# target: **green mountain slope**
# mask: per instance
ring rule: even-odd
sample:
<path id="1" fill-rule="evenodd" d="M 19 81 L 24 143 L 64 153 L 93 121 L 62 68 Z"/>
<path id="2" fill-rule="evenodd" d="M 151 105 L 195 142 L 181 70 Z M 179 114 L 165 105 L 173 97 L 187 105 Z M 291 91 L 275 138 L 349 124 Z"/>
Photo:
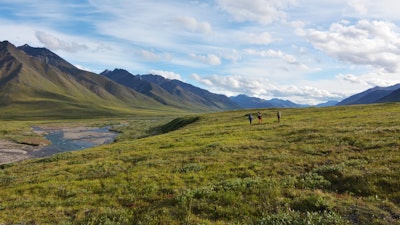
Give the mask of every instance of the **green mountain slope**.
<path id="1" fill-rule="evenodd" d="M 4 41 L 0 43 L 0 109 L 2 118 L 12 118 L 26 115 L 31 116 L 70 117 L 81 118 L 99 115 L 106 116 L 128 114 L 139 112 L 164 110 L 169 111 L 177 111 L 169 108 L 146 96 L 116 83 L 102 76 L 78 69 L 48 50 L 39 48 L 32 48 L 26 45 L 18 49 L 9 42 Z"/>
<path id="2" fill-rule="evenodd" d="M 281 123 L 276 122 L 275 109 L 263 109 L 264 125 L 249 125 L 245 115 L 253 112 L 248 110 L 202 115 L 198 118 L 186 117 L 174 120 L 158 129 L 167 133 L 145 138 L 115 143 L 82 151 L 61 154 L 46 158 L 5 165 L 0 170 L 0 223 L 9 224 L 302 224 L 400 224 L 400 129 L 399 104 L 319 108 L 283 109 Z"/>

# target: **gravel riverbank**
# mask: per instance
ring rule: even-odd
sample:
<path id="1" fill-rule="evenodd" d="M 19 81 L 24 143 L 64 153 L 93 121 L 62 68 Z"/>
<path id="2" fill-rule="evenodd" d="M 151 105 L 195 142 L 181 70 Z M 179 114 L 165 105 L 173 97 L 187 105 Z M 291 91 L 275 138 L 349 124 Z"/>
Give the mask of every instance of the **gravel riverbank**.
<path id="1" fill-rule="evenodd" d="M 36 157 L 43 157 L 60 152 L 79 150 L 86 148 L 104 144 L 112 142 L 117 134 L 109 131 L 107 128 L 102 128 L 86 127 L 82 126 L 76 127 L 67 126 L 63 127 L 49 126 L 42 126 L 40 127 L 35 127 L 34 132 L 44 136 L 56 132 L 60 133 L 63 142 L 68 143 L 74 143 L 74 145 L 70 144 L 71 147 L 64 147 L 60 148 L 60 143 L 55 143 L 45 146 L 34 146 L 17 143 L 7 140 L 0 140 L 0 164 L 4 164 L 23 160 Z"/>

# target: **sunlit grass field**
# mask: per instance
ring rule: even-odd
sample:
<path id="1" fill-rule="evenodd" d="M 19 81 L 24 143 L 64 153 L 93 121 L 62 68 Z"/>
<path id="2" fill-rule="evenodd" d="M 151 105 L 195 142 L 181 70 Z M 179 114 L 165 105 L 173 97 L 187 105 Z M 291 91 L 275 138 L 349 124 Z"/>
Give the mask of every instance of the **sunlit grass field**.
<path id="1" fill-rule="evenodd" d="M 245 110 L 186 116 L 176 119 L 164 117 L 125 120 L 127 125 L 114 127 L 122 133 L 115 143 L 81 151 L 59 154 L 48 158 L 36 159 L 0 166 L 0 224 L 253 224 L 400 224 L 400 104 L 383 104 L 340 107 L 293 109 L 281 109 L 282 117 L 280 124 L 276 118 L 276 109 L 259 109 L 263 114 L 263 125 L 254 120 L 251 126 L 245 114 L 252 113 L 254 117 L 257 110 Z M 9 126 L 27 133 L 27 123 L 10 122 Z M 16 133 L 1 126 L 2 137 Z"/>

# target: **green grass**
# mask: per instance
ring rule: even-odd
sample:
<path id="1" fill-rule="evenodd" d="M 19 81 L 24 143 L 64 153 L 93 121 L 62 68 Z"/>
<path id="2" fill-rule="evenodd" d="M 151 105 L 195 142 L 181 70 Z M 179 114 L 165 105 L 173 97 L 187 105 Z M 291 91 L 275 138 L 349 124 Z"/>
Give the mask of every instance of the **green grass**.
<path id="1" fill-rule="evenodd" d="M 376 105 L 323 108 L 283 109 L 281 123 L 277 124 L 275 109 L 262 109 L 264 125 L 249 125 L 245 114 L 259 110 L 246 110 L 187 116 L 178 118 L 160 117 L 129 120 L 124 127 L 116 127 L 121 133 L 118 142 L 82 151 L 59 154 L 48 158 L 31 160 L 5 165 L 0 170 L 0 223 L 11 224 L 400 224 L 400 116 L 400 104 L 382 104 Z M 25 130 L 16 122 L 15 129 Z"/>
<path id="2" fill-rule="evenodd" d="M 90 120 L 94 118 L 102 120 L 110 118 L 116 118 L 138 116 L 136 117 L 151 116 L 157 117 L 161 113 L 168 115 L 174 114 L 183 115 L 185 112 L 170 108 L 164 107 L 165 108 L 157 107 L 142 107 L 132 108 L 118 106 L 117 104 L 113 105 L 112 103 L 106 105 L 99 103 L 75 103 L 44 99 L 45 100 L 37 99 L 30 102 L 19 102 L 5 106 L 0 107 L 0 121 L 43 120 L 69 120 L 74 119 L 78 120 L 82 119 L 86 119 Z"/>

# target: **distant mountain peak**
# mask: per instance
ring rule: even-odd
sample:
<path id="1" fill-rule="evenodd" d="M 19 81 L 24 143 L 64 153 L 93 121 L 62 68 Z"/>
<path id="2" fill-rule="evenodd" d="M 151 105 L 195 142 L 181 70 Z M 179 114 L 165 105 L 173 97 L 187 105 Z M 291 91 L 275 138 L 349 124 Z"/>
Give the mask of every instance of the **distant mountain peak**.
<path id="1" fill-rule="evenodd" d="M 5 40 L 3 41 L 1 41 L 0 44 L 1 46 L 12 45 L 9 41 Z"/>
<path id="2" fill-rule="evenodd" d="M 81 71 L 73 65 L 62 58 L 53 52 L 43 47 L 32 47 L 27 44 L 22 45 L 16 48 L 25 52 L 25 53 L 38 59 L 45 63 L 50 65 L 55 66 L 65 72 L 67 72 L 73 74 L 78 73 L 76 72 Z"/>
<path id="3" fill-rule="evenodd" d="M 44 56 L 56 58 L 60 60 L 64 60 L 56 54 L 46 48 L 42 47 L 31 47 L 30 45 L 26 44 L 23 45 L 16 48 L 22 50 L 32 56 Z"/>
<path id="4" fill-rule="evenodd" d="M 121 68 L 116 68 L 111 72 L 125 72 L 130 73 L 126 70 Z"/>
<path id="5" fill-rule="evenodd" d="M 6 40 L 1 42 L 0 43 L 0 48 L 3 52 L 5 49 L 9 49 L 11 47 L 15 48 L 15 46 L 11 43 Z"/>
<path id="6" fill-rule="evenodd" d="M 99 74 L 106 74 L 111 72 L 113 72 L 107 69 L 104 70 L 104 71 Z"/>
<path id="7" fill-rule="evenodd" d="M 256 97 L 250 97 L 246 95 L 242 94 L 237 95 L 239 96 L 234 96 L 230 98 L 243 108 L 297 108 L 302 107 L 302 106 L 292 102 L 288 100 L 284 100 L 276 98 L 270 99 L 272 100 L 267 100 Z"/>

